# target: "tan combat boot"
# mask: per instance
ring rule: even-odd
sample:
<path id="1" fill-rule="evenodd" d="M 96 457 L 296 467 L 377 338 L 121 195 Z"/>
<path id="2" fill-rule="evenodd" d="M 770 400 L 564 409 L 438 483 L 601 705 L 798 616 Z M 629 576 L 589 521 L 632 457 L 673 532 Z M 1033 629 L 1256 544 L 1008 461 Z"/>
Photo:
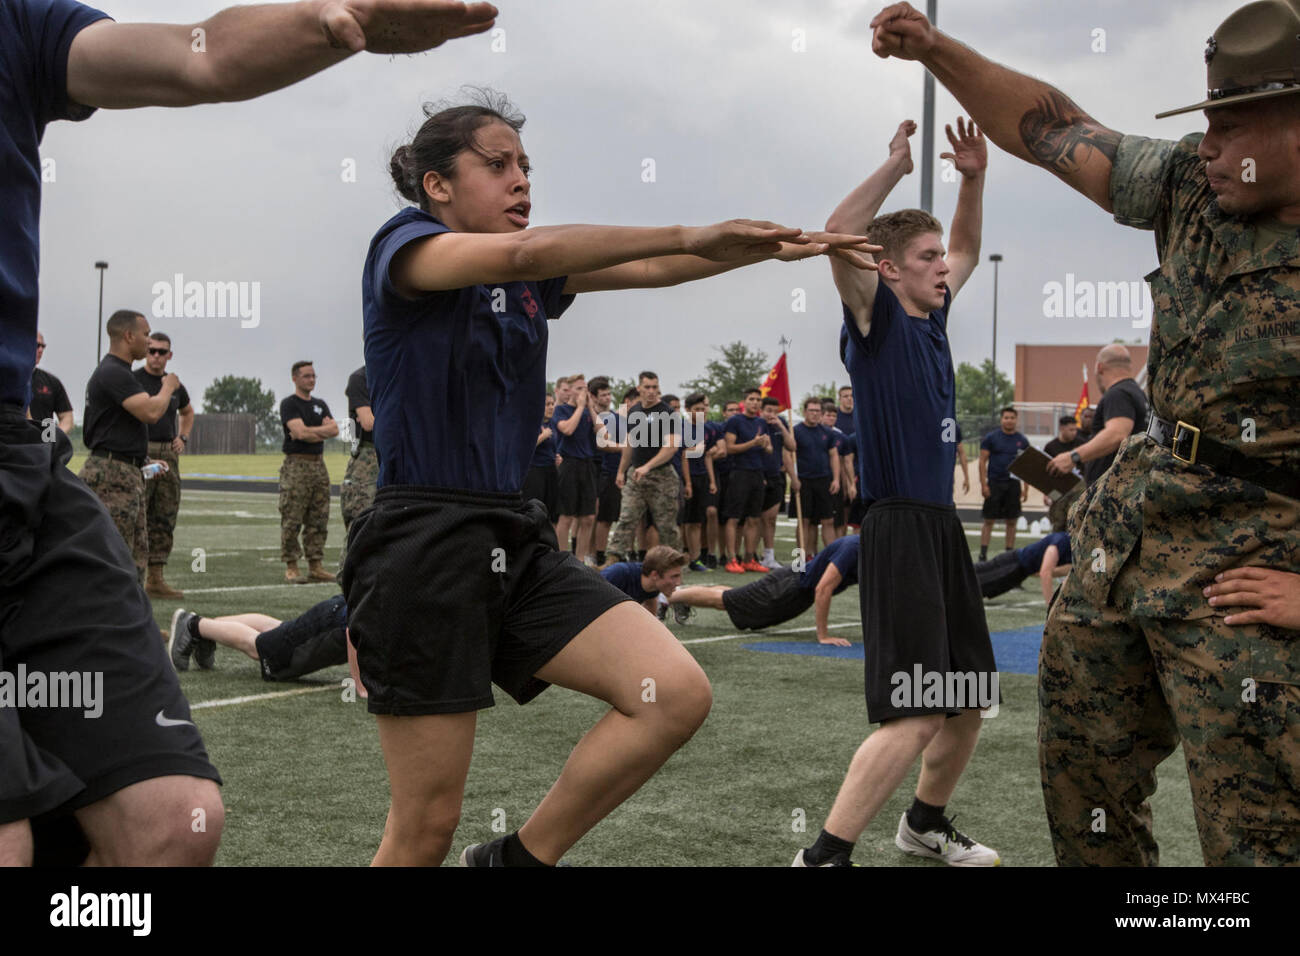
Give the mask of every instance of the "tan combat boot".
<path id="1" fill-rule="evenodd" d="M 313 581 L 336 582 L 335 575 L 325 570 L 320 560 L 309 561 L 309 579 Z"/>
<path id="2" fill-rule="evenodd" d="M 172 599 L 183 597 L 183 592 L 172 588 L 164 581 L 164 566 L 156 565 L 150 565 L 147 570 L 147 580 L 145 586 L 145 591 L 150 597 Z"/>
<path id="3" fill-rule="evenodd" d="M 305 583 L 306 579 L 299 571 L 297 561 L 288 561 L 286 564 L 285 581 L 291 583 Z"/>

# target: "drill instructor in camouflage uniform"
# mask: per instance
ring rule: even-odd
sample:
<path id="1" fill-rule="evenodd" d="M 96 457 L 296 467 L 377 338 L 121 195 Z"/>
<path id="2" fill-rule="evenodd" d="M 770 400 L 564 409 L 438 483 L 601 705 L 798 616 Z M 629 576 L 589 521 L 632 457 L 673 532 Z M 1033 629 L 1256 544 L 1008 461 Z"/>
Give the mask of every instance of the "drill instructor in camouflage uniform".
<path id="1" fill-rule="evenodd" d="M 374 419 L 364 365 L 349 376 L 346 391 L 349 417 L 352 423 L 352 455 L 346 467 L 345 476 L 341 486 L 341 508 L 345 529 L 344 545 L 340 558 L 340 569 L 346 558 L 347 544 L 346 536 L 353 519 L 373 503 L 377 487 L 378 461 L 373 439 Z"/>
<path id="2" fill-rule="evenodd" d="M 623 452 L 614 484 L 623 491 L 619 519 L 609 542 L 609 563 L 627 559 L 635 544 L 634 537 L 641 519 L 647 512 L 652 516 L 662 544 L 680 550 L 681 544 L 677 529 L 678 489 L 680 481 L 670 462 L 680 449 L 680 437 L 671 408 L 660 400 L 659 380 L 654 372 L 643 371 L 638 378 L 639 403 L 629 409 L 626 420 L 627 446 Z"/>
<path id="3" fill-rule="evenodd" d="M 291 366 L 295 392 L 283 399 L 279 407 L 285 437 L 282 449 L 286 456 L 279 473 L 279 509 L 281 517 L 281 536 L 282 558 L 286 565 L 285 581 L 302 584 L 309 580 L 332 582 L 336 577 L 324 569 L 322 562 L 329 518 L 330 488 L 328 471 L 323 458 L 324 440 L 338 436 L 339 430 L 325 401 L 311 396 L 316 384 L 316 375 L 311 361 L 298 361 Z M 298 567 L 298 561 L 304 552 L 309 564 L 308 574 L 304 577 Z"/>
<path id="4" fill-rule="evenodd" d="M 173 547 L 173 535 L 179 509 L 181 486 L 178 456 L 188 442 L 194 423 L 194 411 L 187 391 L 181 383 L 173 393 L 166 412 L 156 423 L 147 425 L 149 460 L 166 462 L 169 470 L 145 482 L 148 548 L 148 574 L 144 590 L 152 597 L 173 599 L 183 597 L 183 592 L 170 587 L 165 581 L 164 570 Z M 166 365 L 172 356 L 171 341 L 167 333 L 151 332 L 145 365 L 133 371 L 135 378 L 151 397 L 159 393 L 166 373 Z"/>
<path id="5" fill-rule="evenodd" d="M 148 554 L 145 481 L 141 469 L 148 461 L 147 427 L 163 417 L 181 383 L 174 374 L 164 374 L 157 394 L 151 396 L 131 372 L 132 361 L 146 357 L 150 341 L 150 327 L 143 314 L 120 309 L 106 322 L 110 348 L 87 383 L 82 436 L 90 452 L 78 477 L 99 497 L 131 551 L 139 581 L 143 584 Z"/>
<path id="6" fill-rule="evenodd" d="M 1154 231 L 1161 266 L 1148 276 L 1155 304 L 1149 351 L 1150 428 L 1125 440 L 1113 464 L 1069 513 L 1075 565 L 1050 610 L 1040 658 L 1040 769 L 1058 864 L 1151 865 L 1159 861 L 1148 798 L 1156 786 L 1155 767 L 1183 744 L 1204 860 L 1210 865 L 1300 864 L 1300 630 L 1280 612 L 1240 621 L 1233 611 L 1251 600 L 1226 593 L 1211 606 L 1204 591 L 1224 572 L 1286 578 L 1300 566 L 1300 160 L 1300 0 L 1265 0 L 1241 7 L 1218 28 L 1207 49 L 1209 99 L 1174 113 L 1205 109 L 1209 130 L 1175 141 L 1126 136 L 1104 127 L 1058 90 L 995 64 L 942 34 L 906 2 L 877 14 L 873 47 L 879 55 L 919 60 L 953 93 L 988 136 L 1004 149 L 1054 173 L 1127 225 Z"/>

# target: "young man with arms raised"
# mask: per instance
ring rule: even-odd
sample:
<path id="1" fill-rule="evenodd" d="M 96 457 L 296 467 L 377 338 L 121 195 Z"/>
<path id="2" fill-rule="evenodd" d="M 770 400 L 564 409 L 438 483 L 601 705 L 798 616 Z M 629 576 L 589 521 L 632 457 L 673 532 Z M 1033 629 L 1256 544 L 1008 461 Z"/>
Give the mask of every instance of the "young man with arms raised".
<path id="1" fill-rule="evenodd" d="M 849 337 L 845 357 L 855 396 L 861 495 L 867 507 L 861 530 L 859 575 L 869 721 L 882 724 L 857 750 L 825 825 L 813 846 L 796 854 L 794 866 L 848 865 L 854 844 L 921 756 L 921 770 L 913 803 L 899 821 L 895 842 L 902 851 L 962 866 L 999 865 L 1000 855 L 957 831 L 943 811 L 976 745 L 981 722 L 978 702 L 897 700 L 891 675 L 920 670 L 941 675 L 948 687 L 952 673 L 989 675 L 987 687 L 996 671 L 983 605 L 964 532 L 953 505 L 954 443 L 944 440 L 945 424 L 956 416 L 954 370 L 946 331 L 951 301 L 978 265 L 986 152 L 983 136 L 958 118 L 956 134 L 948 127 L 953 164 L 963 177 L 952 227 L 951 250 L 945 255 L 941 223 L 921 210 L 905 210 L 877 218 L 877 211 L 894 186 L 912 169 L 908 138 L 917 128 L 910 120 L 898 127 L 885 165 L 847 196 L 828 221 L 834 225 L 854 223 L 884 248 L 868 281 L 835 267 L 832 273 L 843 302 L 843 323 Z"/>

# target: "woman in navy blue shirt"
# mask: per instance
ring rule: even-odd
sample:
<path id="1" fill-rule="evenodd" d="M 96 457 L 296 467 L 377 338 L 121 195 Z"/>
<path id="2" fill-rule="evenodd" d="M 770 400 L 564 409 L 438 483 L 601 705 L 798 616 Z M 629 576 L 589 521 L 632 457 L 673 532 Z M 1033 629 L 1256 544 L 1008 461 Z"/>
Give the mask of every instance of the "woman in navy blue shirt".
<path id="1" fill-rule="evenodd" d="M 493 705 L 492 682 L 524 704 L 553 682 L 604 700 L 612 707 L 576 746 L 556 784 L 518 832 L 461 853 L 466 865 L 553 865 L 580 837 L 644 783 L 699 727 L 712 703 L 705 673 L 666 628 L 557 546 L 545 508 L 520 496 L 543 410 L 547 329 L 579 292 L 672 285 L 774 258 L 789 261 L 826 253 L 867 268 L 865 237 L 811 234 L 765 222 L 737 220 L 704 227 L 637 228 L 579 225 L 530 228 L 529 163 L 518 133 L 524 122 L 507 102 L 484 97 L 486 103 L 431 112 L 412 143 L 395 151 L 390 170 L 400 193 L 413 203 L 382 226 L 370 245 L 363 278 L 366 362 L 376 420 L 375 441 L 381 464 L 375 507 L 354 522 L 343 579 L 359 671 L 379 728 L 393 798 L 376 864 L 439 864 L 451 846 L 472 750 L 477 710 Z"/>

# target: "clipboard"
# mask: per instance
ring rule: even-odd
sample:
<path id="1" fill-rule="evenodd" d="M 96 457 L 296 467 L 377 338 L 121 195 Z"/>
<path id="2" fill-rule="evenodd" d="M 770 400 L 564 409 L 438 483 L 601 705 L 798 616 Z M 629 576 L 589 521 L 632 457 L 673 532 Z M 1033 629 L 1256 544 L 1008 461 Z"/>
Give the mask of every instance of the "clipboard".
<path id="1" fill-rule="evenodd" d="M 1045 467 L 1052 459 L 1040 450 L 1031 446 L 1022 451 L 1010 464 L 1009 469 L 1011 474 L 1023 480 L 1036 489 L 1046 494 L 1054 501 L 1073 490 L 1078 483 L 1083 480 L 1077 469 L 1065 475 L 1050 474 Z"/>

